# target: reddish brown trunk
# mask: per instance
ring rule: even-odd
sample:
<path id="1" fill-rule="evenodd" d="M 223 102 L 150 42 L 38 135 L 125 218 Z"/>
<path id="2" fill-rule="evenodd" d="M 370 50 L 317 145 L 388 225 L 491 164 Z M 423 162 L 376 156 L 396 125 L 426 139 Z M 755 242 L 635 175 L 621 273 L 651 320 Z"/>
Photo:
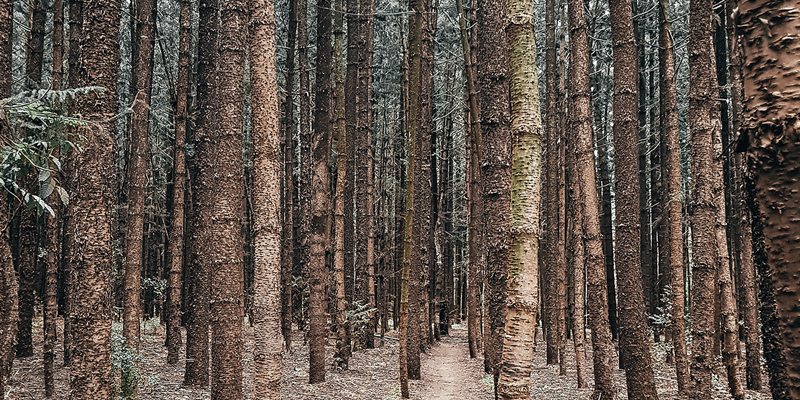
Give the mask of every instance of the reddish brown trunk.
<path id="1" fill-rule="evenodd" d="M 629 0 L 612 0 L 610 6 L 613 47 L 614 85 L 613 109 L 614 127 L 616 210 L 617 208 L 615 258 L 617 262 L 617 279 L 619 286 L 620 318 L 620 353 L 624 354 L 628 394 L 630 398 L 643 399 L 657 399 L 653 374 L 649 339 L 647 335 L 645 313 L 641 268 L 638 175 L 638 130 L 637 121 L 636 52 L 632 26 L 632 8 Z"/>

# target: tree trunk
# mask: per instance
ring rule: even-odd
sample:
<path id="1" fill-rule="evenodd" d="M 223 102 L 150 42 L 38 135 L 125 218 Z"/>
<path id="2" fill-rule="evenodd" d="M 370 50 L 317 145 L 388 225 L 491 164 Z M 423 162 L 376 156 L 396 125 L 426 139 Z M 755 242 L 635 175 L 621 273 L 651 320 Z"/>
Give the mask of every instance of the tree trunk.
<path id="1" fill-rule="evenodd" d="M 56 216 L 46 216 L 46 225 L 44 230 L 46 234 L 45 248 L 46 250 L 43 298 L 43 361 L 45 392 L 45 396 L 49 398 L 53 396 L 54 390 L 54 365 L 55 353 L 54 348 L 57 342 L 58 292 L 58 268 L 61 261 L 61 250 L 62 226 L 60 217 L 63 215 L 59 206 L 60 200 L 55 196 L 50 196 L 48 204 L 54 212 Z M 51 165 L 52 170 L 57 171 L 58 167 Z M 60 154 L 57 149 L 56 156 Z"/>
<path id="2" fill-rule="evenodd" d="M 51 78 L 53 88 L 57 90 L 62 89 L 63 73 L 63 60 L 64 38 L 64 7 L 63 0 L 54 0 L 53 5 L 53 51 L 52 58 L 53 66 Z"/>
<path id="3" fill-rule="evenodd" d="M 167 364 L 177 364 L 182 343 L 181 330 L 181 280 L 184 262 L 185 210 L 185 203 L 187 179 L 185 152 L 186 134 L 188 119 L 187 101 L 190 69 L 189 64 L 189 55 L 191 35 L 191 4 L 189 0 L 182 0 L 180 4 L 180 18 L 178 74 L 176 89 L 176 113 L 175 140 L 173 144 L 173 158 L 174 180 L 172 198 L 172 218 L 169 242 L 169 273 L 168 277 L 169 297 L 169 303 L 167 309 L 168 351 Z"/>
<path id="4" fill-rule="evenodd" d="M 120 4 L 114 0 L 84 2 L 79 20 L 92 22 L 80 25 L 78 34 L 82 55 L 76 79 L 79 86 L 96 85 L 105 87 L 104 95 L 94 94 L 76 99 L 76 111 L 92 122 L 80 131 L 86 138 L 81 151 L 75 154 L 71 170 L 76 172 L 79 165 L 81 174 L 74 173 L 70 184 L 72 213 L 67 230 L 75 232 L 69 245 L 70 251 L 71 282 L 70 321 L 72 333 L 72 351 L 75 356 L 71 363 L 70 378 L 71 400 L 108 398 L 112 396 L 111 379 L 111 275 L 111 202 L 113 191 L 109 178 L 113 175 L 114 142 L 111 135 L 115 128 L 114 116 L 117 112 L 117 83 L 119 19 Z"/>
<path id="5" fill-rule="evenodd" d="M 141 300 L 141 285 L 143 258 L 143 231 L 148 169 L 150 156 L 149 143 L 150 100 L 155 32 L 155 0 L 137 0 L 134 18 L 136 22 L 133 47 L 133 76 L 131 87 L 135 94 L 133 99 L 127 168 L 127 227 L 125 251 L 125 261 L 123 317 L 123 335 L 126 347 L 138 350 L 140 338 Z"/>
<path id="6" fill-rule="evenodd" d="M 255 251 L 253 322 L 256 344 L 254 348 L 254 398 L 279 398 L 281 393 L 282 363 L 282 340 L 280 307 L 281 301 L 281 239 L 282 229 L 280 217 L 281 195 L 279 190 L 282 170 L 279 127 L 277 123 L 279 116 L 275 65 L 275 24 L 273 3 L 265 0 L 258 0 L 250 3 L 250 29 L 249 46 L 251 65 L 250 73 L 253 144 L 253 201 L 254 205 L 253 240 Z"/>
<path id="7" fill-rule="evenodd" d="M 16 248 L 13 254 L 18 272 L 19 286 L 18 298 L 19 310 L 19 319 L 17 331 L 16 358 L 33 357 L 32 323 L 35 315 L 36 298 L 35 289 L 37 285 L 37 222 L 37 215 L 35 211 L 27 209 L 23 203 L 14 201 L 12 205 L 18 226 Z M 38 193 L 38 179 L 32 174 L 28 174 L 20 178 L 20 186 L 32 193 Z"/>
<path id="8" fill-rule="evenodd" d="M 543 320 L 547 345 L 547 365 L 558 364 L 558 337 L 557 320 L 559 305 L 557 278 L 556 271 L 561 268 L 561 263 L 565 260 L 558 250 L 561 223 L 560 218 L 559 188 L 560 142 L 557 126 L 557 114 L 556 109 L 558 101 L 556 85 L 556 50 L 555 27 L 555 5 L 553 0 L 547 0 L 546 5 L 546 41 L 545 45 L 546 49 L 546 114 L 545 125 L 547 145 L 546 166 L 547 170 L 546 189 L 546 219 L 547 226 L 545 234 L 547 264 L 554 267 L 542 270 L 545 283 L 544 290 L 544 313 Z"/>
<path id="9" fill-rule="evenodd" d="M 480 284 L 483 280 L 480 276 L 480 247 L 482 242 L 479 237 L 482 218 L 482 201 L 478 194 L 481 180 L 480 175 L 479 161 L 481 157 L 481 142 L 480 109 L 478 104 L 470 44 L 468 38 L 466 18 L 463 8 L 463 0 L 456 0 L 459 19 L 460 37 L 465 65 L 467 96 L 469 107 L 468 119 L 470 131 L 469 143 L 468 147 L 472 150 L 466 158 L 470 186 L 468 198 L 469 206 L 468 218 L 469 232 L 469 250 L 468 305 L 467 309 L 468 329 L 468 342 L 470 358 L 476 358 L 481 346 L 479 319 Z"/>
<path id="10" fill-rule="evenodd" d="M 374 0 L 360 0 L 358 18 L 356 30 L 357 38 L 356 44 L 358 65 L 355 92 L 355 135 L 356 155 L 355 159 L 356 171 L 355 199 L 357 204 L 356 247 L 355 251 L 356 271 L 360 276 L 355 285 L 359 288 L 358 297 L 369 310 L 376 307 L 374 277 L 375 273 L 374 250 L 373 176 L 372 127 L 372 64 L 373 56 L 372 15 L 374 7 Z M 361 348 L 374 348 L 374 337 L 376 318 L 376 313 L 372 312 L 368 323 L 364 324 L 363 331 L 359 332 Z"/>
<path id="11" fill-rule="evenodd" d="M 533 16 L 533 2 L 510 0 L 507 12 L 502 1 L 497 1 L 494 10 L 500 12 L 499 17 L 509 16 L 505 28 L 508 40 L 507 44 L 510 76 L 511 104 L 512 160 L 510 190 L 513 194 L 510 208 L 501 212 L 510 214 L 509 230 L 510 243 L 499 243 L 506 249 L 510 248 L 508 259 L 508 299 L 501 357 L 496 393 L 500 399 L 529 399 L 530 376 L 538 307 L 538 250 L 539 210 L 541 186 L 541 143 L 542 123 L 539 111 L 538 85 L 536 73 Z"/>
<path id="12" fill-rule="evenodd" d="M 283 137 L 284 146 L 283 199 L 283 230 L 282 277 L 282 333 L 286 349 L 291 352 L 292 340 L 291 336 L 292 328 L 293 270 L 295 257 L 294 246 L 294 216 L 296 211 L 294 167 L 294 156 L 295 150 L 294 137 L 296 130 L 294 115 L 294 104 L 295 58 L 297 27 L 297 9 L 299 0 L 289 0 L 289 16 L 286 63 L 286 90 L 287 94 L 283 118 L 285 119 Z"/>
<path id="13" fill-rule="evenodd" d="M 18 285 L 9 244 L 9 224 L 6 197 L 0 195 L 0 393 L 6 394 L 14 357 L 18 315 Z M 11 82 L 12 32 L 13 0 L 0 0 L 0 98 L 5 98 L 11 96 Z M 10 128 L 4 122 L 0 121 L 0 145 L 8 144 L 11 138 Z"/>
<path id="14" fill-rule="evenodd" d="M 632 27 L 632 8 L 629 0 L 612 0 L 610 4 L 611 29 L 614 51 L 613 55 L 614 77 L 613 115 L 614 121 L 613 130 L 615 154 L 615 186 L 617 211 L 615 257 L 617 261 L 617 277 L 620 293 L 620 352 L 625 358 L 626 379 L 629 398 L 657 400 L 651 359 L 650 342 L 645 329 L 646 323 L 641 269 L 638 175 L 638 145 L 636 67 L 636 50 Z"/>
<path id="15" fill-rule="evenodd" d="M 712 392 L 711 376 L 714 370 L 712 347 L 716 330 L 714 322 L 715 297 L 717 280 L 718 244 L 715 232 L 717 222 L 718 204 L 716 200 L 715 181 L 718 177 L 715 172 L 719 161 L 715 158 L 714 139 L 720 124 L 717 100 L 718 95 L 711 33 L 712 19 L 711 1 L 705 0 L 693 0 L 690 5 L 689 68 L 690 73 L 689 120 L 692 137 L 691 149 L 693 194 L 692 205 L 692 305 L 692 355 L 690 397 L 694 399 L 709 398 Z"/>
<path id="16" fill-rule="evenodd" d="M 345 70 L 343 62 L 343 0 L 334 0 L 333 26 L 334 46 L 333 50 L 334 98 L 334 130 L 337 141 L 337 172 L 334 205 L 334 222 L 335 226 L 333 279 L 335 288 L 335 308 L 332 317 L 332 329 L 337 337 L 334 361 L 339 368 L 348 369 L 350 354 L 350 343 L 349 326 L 346 316 L 345 283 L 345 256 L 346 252 L 345 243 L 345 204 L 348 200 L 352 204 L 352 197 L 346 196 L 346 188 L 349 178 L 346 174 L 348 161 L 347 134 L 345 116 Z"/>
<path id="17" fill-rule="evenodd" d="M 39 87 L 42 82 L 44 43 L 46 11 L 42 0 L 33 0 L 29 5 L 29 10 L 31 14 L 30 24 L 29 41 L 27 47 L 26 68 L 26 72 L 28 80 L 26 83 L 26 87 L 34 89 Z"/>
<path id="18" fill-rule="evenodd" d="M 209 250 L 214 240 L 210 233 L 215 225 L 211 218 L 214 199 L 214 193 L 211 189 L 215 177 L 214 170 L 216 166 L 214 162 L 215 147 L 213 141 L 218 122 L 215 114 L 218 106 L 218 100 L 215 92 L 217 79 L 218 49 L 217 41 L 218 31 L 216 3 L 201 2 L 198 45 L 197 90 L 197 115 L 192 140 L 195 150 L 190 166 L 192 201 L 191 230 L 191 253 L 188 288 L 188 310 L 186 354 L 186 365 L 183 385 L 191 387 L 207 388 L 209 381 L 209 330 L 211 263 L 214 253 Z"/>
<path id="19" fill-rule="evenodd" d="M 774 365 L 785 375 L 786 391 L 781 395 L 773 389 L 774 399 L 800 399 L 800 351 L 796 326 L 798 314 L 796 294 L 798 269 L 795 261 L 800 250 L 795 237 L 786 230 L 800 217 L 796 178 L 799 163 L 800 135 L 796 121 L 800 105 L 796 99 L 798 89 L 790 83 L 798 80 L 798 71 L 790 66 L 797 62 L 791 54 L 797 45 L 789 39 L 797 35 L 798 1 L 785 1 L 773 4 L 762 1 L 739 3 L 741 43 L 744 55 L 743 70 L 745 113 L 742 122 L 742 131 L 749 143 L 749 154 L 759 209 L 763 216 L 763 230 L 768 264 L 775 290 L 779 327 L 783 341 L 786 363 Z M 769 320 L 763 320 L 765 331 L 771 328 Z"/>
<path id="20" fill-rule="evenodd" d="M 506 321 L 506 282 L 509 257 L 509 243 L 510 231 L 508 210 L 510 209 L 511 153 L 509 85 L 509 52 L 505 17 L 507 13 L 506 1 L 501 0 L 478 0 L 477 5 L 478 80 L 481 111 L 481 154 L 484 237 L 486 253 L 487 304 L 489 328 L 485 342 L 486 364 L 497 381 L 498 369 L 503 350 L 504 325 Z"/>
<path id="21" fill-rule="evenodd" d="M 317 54 L 315 112 L 315 128 L 311 148 L 311 158 L 313 173 L 310 177 L 313 196 L 311 200 L 311 226 L 309 248 L 309 317 L 310 323 L 308 331 L 310 359 L 309 384 L 325 382 L 325 344 L 327 340 L 327 325 L 325 287 L 327 282 L 326 253 L 329 247 L 329 220 L 328 216 L 330 208 L 329 194 L 330 188 L 328 163 L 330 152 L 332 125 L 331 118 L 333 89 L 331 80 L 332 68 L 331 62 L 332 50 L 332 23 L 331 4 L 329 0 L 321 0 L 317 6 L 318 19 L 317 34 Z"/>
<path id="22" fill-rule="evenodd" d="M 689 364 L 686 347 L 684 308 L 683 241 L 683 222 L 681 194 L 680 147 L 679 140 L 675 60 L 669 15 L 669 3 L 665 0 L 661 0 L 659 18 L 660 25 L 659 46 L 660 104 L 661 130 L 660 135 L 665 154 L 664 155 L 662 174 L 662 189 L 666 192 L 662 198 L 666 203 L 665 210 L 669 243 L 668 252 L 662 259 L 667 260 L 670 277 L 671 329 L 672 343 L 675 356 L 675 366 L 679 393 L 685 397 L 689 374 Z"/>

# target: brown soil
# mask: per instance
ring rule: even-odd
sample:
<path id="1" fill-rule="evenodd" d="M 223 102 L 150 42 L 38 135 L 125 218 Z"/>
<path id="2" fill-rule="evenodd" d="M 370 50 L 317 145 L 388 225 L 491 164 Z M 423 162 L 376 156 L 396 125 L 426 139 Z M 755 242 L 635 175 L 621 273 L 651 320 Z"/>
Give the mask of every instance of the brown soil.
<path id="1" fill-rule="evenodd" d="M 324 384 L 308 385 L 308 347 L 303 342 L 302 332 L 296 332 L 294 349 L 284 355 L 283 399 L 311 399 L 390 400 L 399 399 L 398 343 L 392 330 L 383 341 L 376 337 L 376 349 L 355 351 L 348 371 L 328 369 Z M 422 381 L 411 381 L 411 398 L 417 400 L 489 400 L 493 398 L 491 387 L 492 379 L 483 374 L 483 359 L 469 359 L 465 330 L 457 326 L 451 332 L 422 356 Z M 163 326 L 146 323 L 143 332 L 139 400 L 160 399 L 197 400 L 209 399 L 209 391 L 183 388 L 180 384 L 183 376 L 183 352 L 179 365 L 167 365 Z M 591 389 L 577 389 L 571 346 L 567 347 L 567 376 L 558 376 L 558 367 L 545 365 L 545 346 L 541 342 L 534 351 L 531 393 L 531 400 L 567 400 L 590 399 Z M 42 356 L 41 317 L 34 321 L 34 340 L 35 352 L 33 357 L 15 360 L 8 399 L 44 399 Z M 677 391 L 673 366 L 664 362 L 657 350 L 654 354 L 656 382 L 660 399 L 677 399 Z M 243 356 L 244 366 L 244 391 L 246 399 L 252 399 L 252 329 L 248 327 L 244 329 L 247 339 Z M 63 368 L 61 342 L 56 348 L 56 399 L 66 399 L 68 395 L 68 369 Z M 618 394 L 617 400 L 626 399 L 624 372 L 615 368 Z M 726 392 L 724 379 L 717 379 L 714 400 L 730 399 Z M 767 390 L 758 393 L 747 391 L 747 399 L 772 399 Z M 587 381 L 592 388 L 591 350 L 587 352 Z M 328 348 L 328 359 L 332 360 L 333 346 Z M 61 324 L 57 337 L 62 338 Z"/>

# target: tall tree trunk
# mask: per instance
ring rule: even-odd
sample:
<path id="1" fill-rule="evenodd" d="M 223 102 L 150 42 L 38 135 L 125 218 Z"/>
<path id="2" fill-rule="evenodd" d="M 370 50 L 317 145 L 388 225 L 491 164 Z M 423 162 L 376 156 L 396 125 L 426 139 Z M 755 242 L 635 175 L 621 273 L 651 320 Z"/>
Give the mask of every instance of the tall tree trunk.
<path id="1" fill-rule="evenodd" d="M 330 188 L 328 162 L 330 154 L 331 136 L 333 126 L 331 120 L 333 101 L 333 90 L 331 78 L 332 70 L 331 60 L 332 52 L 332 21 L 331 4 L 329 0 L 320 0 L 317 5 L 318 20 L 317 33 L 317 54 L 315 112 L 315 128 L 313 136 L 311 158 L 313 173 L 310 177 L 313 195 L 311 205 L 311 230 L 309 240 L 309 284 L 310 288 L 309 305 L 309 345 L 310 359 L 309 384 L 325 382 L 325 345 L 327 341 L 327 325 L 325 289 L 327 281 L 326 252 L 329 248 L 329 220 L 328 216 L 330 208 L 329 194 Z"/>
<path id="2" fill-rule="evenodd" d="M 293 269 L 295 257 L 294 246 L 294 217 L 296 212 L 294 166 L 294 156 L 295 150 L 294 137 L 296 130 L 294 111 L 295 52 L 296 48 L 298 0 L 290 0 L 286 63 L 286 89 L 287 95 L 284 106 L 284 125 L 283 140 L 284 144 L 283 187 L 283 225 L 282 280 L 282 332 L 286 350 L 291 351 L 292 342 L 291 333 L 292 329 Z"/>
<path id="3" fill-rule="evenodd" d="M 714 370 L 712 347 L 716 330 L 714 322 L 715 298 L 718 268 L 718 242 L 716 238 L 716 229 L 718 206 L 714 181 L 718 178 L 715 172 L 719 162 L 715 153 L 714 138 L 720 128 L 718 104 L 716 99 L 718 95 L 711 33 L 712 19 L 711 0 L 692 0 L 690 6 L 689 61 L 690 81 L 689 106 L 689 121 L 692 134 L 692 179 L 693 189 L 692 210 L 692 299 L 692 355 L 690 397 L 694 399 L 709 398 L 712 392 L 711 374 Z"/>
<path id="4" fill-rule="evenodd" d="M 333 272 L 335 307 L 332 317 L 332 329 L 336 335 L 336 348 L 334 358 L 336 365 L 343 369 L 348 369 L 350 355 L 350 343 L 349 326 L 346 316 L 345 285 L 345 219 L 345 204 L 348 200 L 352 204 L 352 197 L 347 196 L 345 191 L 349 178 L 346 174 L 348 161 L 347 134 L 345 116 L 345 67 L 343 63 L 343 35 L 343 12 L 344 0 L 334 0 L 333 29 L 334 42 L 333 53 L 334 97 L 334 129 L 337 146 L 337 172 L 334 205 L 334 221 L 335 227 Z"/>
<path id="5" fill-rule="evenodd" d="M 637 123 L 636 50 L 632 27 L 632 9 L 630 0 L 612 0 L 610 4 L 611 33 L 613 42 L 614 90 L 613 103 L 615 163 L 615 188 L 617 205 L 615 258 L 617 262 L 617 278 L 619 286 L 620 316 L 620 353 L 625 356 L 626 381 L 629 398 L 657 399 L 651 358 L 650 343 L 646 330 L 641 328 L 646 325 L 641 269 L 638 175 L 638 128 Z"/>
<path id="6" fill-rule="evenodd" d="M 745 113 L 742 122 L 742 131 L 749 143 L 749 154 L 759 209 L 763 216 L 763 231 L 765 238 L 765 248 L 775 290 L 779 328 L 782 334 L 786 363 L 774 366 L 783 369 L 787 391 L 780 396 L 773 390 L 774 399 L 800 399 L 800 348 L 798 344 L 797 316 L 797 280 L 791 277 L 799 274 L 796 262 L 800 248 L 794 235 L 787 230 L 800 216 L 798 204 L 797 184 L 795 179 L 800 163 L 800 136 L 797 121 L 800 104 L 797 100 L 798 88 L 791 84 L 798 80 L 798 71 L 791 66 L 797 62 L 792 54 L 797 45 L 791 39 L 798 34 L 797 22 L 800 15 L 798 1 L 783 1 L 776 4 L 757 1 L 739 3 L 739 26 L 742 37 L 744 97 Z M 770 321 L 764 320 L 765 332 Z"/>
<path id="7" fill-rule="evenodd" d="M 574 159 L 570 173 L 572 184 L 573 199 L 583 199 L 583 201 L 575 201 L 572 210 L 573 230 L 572 239 L 574 243 L 573 260 L 574 299 L 573 332 L 577 380 L 579 389 L 587 387 L 585 379 L 585 368 L 583 359 L 585 350 L 584 301 L 584 280 L 589 240 L 598 240 L 599 236 L 587 236 L 588 233 L 595 235 L 599 234 L 596 213 L 592 222 L 594 231 L 585 232 L 583 219 L 587 212 L 586 206 L 597 212 L 597 191 L 592 187 L 595 180 L 594 155 L 594 147 L 592 143 L 592 127 L 590 73 L 590 58 L 589 35 L 584 6 L 579 0 L 571 0 L 569 6 L 569 17 L 570 41 L 568 79 L 571 90 L 568 103 L 568 129 L 573 137 Z M 600 377 L 596 386 L 600 387 L 602 381 L 609 377 Z M 598 310 L 591 310 L 597 313 L 604 308 L 597 302 Z M 608 328 L 604 327 L 604 333 L 608 341 Z M 607 310 L 604 310 L 603 317 L 607 317 Z M 590 296 L 598 295 L 592 292 Z"/>
<path id="8" fill-rule="evenodd" d="M 136 22 L 134 35 L 133 54 L 134 69 L 131 87 L 135 94 L 133 99 L 127 170 L 127 199 L 128 203 L 125 260 L 123 319 L 123 335 L 126 347 L 138 350 L 140 338 L 141 300 L 141 285 L 143 258 L 143 231 L 148 169 L 150 156 L 149 143 L 150 100 L 155 32 L 155 0 L 137 0 L 134 18 Z"/>
<path id="9" fill-rule="evenodd" d="M 35 314 L 36 297 L 35 288 L 37 284 L 37 230 L 38 218 L 35 211 L 27 210 L 25 205 L 19 202 L 11 202 L 18 226 L 16 249 L 12 250 L 18 272 L 19 286 L 18 298 L 19 306 L 19 319 L 17 331 L 16 357 L 20 358 L 33 357 L 32 325 Z M 21 177 L 21 186 L 31 193 L 37 193 L 38 180 L 32 173 Z"/>
<path id="10" fill-rule="evenodd" d="M 192 201 L 191 230 L 191 255 L 188 288 L 188 310 L 186 356 L 186 364 L 183 385 L 191 387 L 207 387 L 209 383 L 209 330 L 211 264 L 214 254 L 210 249 L 213 239 L 210 233 L 214 226 L 211 216 L 214 199 L 214 193 L 211 189 L 215 177 L 214 170 L 216 166 L 213 159 L 215 148 L 213 141 L 215 132 L 218 128 L 216 114 L 218 100 L 215 92 L 217 85 L 218 43 L 217 4 L 212 2 L 201 2 L 199 8 L 200 16 L 198 45 L 197 90 L 197 114 L 192 140 L 195 150 L 190 166 Z"/>
<path id="11" fill-rule="evenodd" d="M 592 126 L 590 76 L 590 58 L 589 35 L 585 11 L 581 3 L 573 0 L 570 4 L 569 24 L 570 28 L 570 60 L 569 78 L 572 91 L 569 113 L 570 119 L 569 128 L 573 132 L 576 157 L 575 164 L 576 198 L 581 198 L 583 204 L 576 204 L 580 220 L 575 220 L 575 226 L 582 229 L 574 231 L 575 240 L 581 241 L 584 247 L 587 289 L 587 303 L 592 339 L 595 388 L 593 398 L 615 398 L 615 393 L 612 365 L 613 353 L 608 315 L 609 315 L 603 249 L 603 237 L 600 226 L 598 212 L 598 196 L 596 186 L 594 151 L 592 139 Z M 578 357 L 578 338 L 583 335 L 582 323 L 578 325 L 577 318 L 583 319 L 583 312 L 576 306 L 575 338 L 576 342 L 576 361 Z M 580 291 L 578 289 L 583 272 L 581 268 L 575 267 L 576 305 Z"/>
<path id="12" fill-rule="evenodd" d="M 478 0 L 477 7 L 478 80 L 481 111 L 481 154 L 484 236 L 486 252 L 487 305 L 489 320 L 489 331 L 485 340 L 488 369 L 498 379 L 498 369 L 503 349 L 504 326 L 506 321 L 506 282 L 509 259 L 509 246 L 510 228 L 509 223 L 511 167 L 511 147 L 509 85 L 509 43 L 506 39 L 507 7 L 505 0 Z"/>
<path id="13" fill-rule="evenodd" d="M 744 328 L 746 339 L 746 376 L 747 388 L 751 390 L 762 390 L 761 353 L 755 271 L 753 259 L 753 237 L 751 229 L 751 223 L 752 219 L 747 204 L 747 197 L 744 180 L 747 173 L 747 163 L 745 154 L 738 153 L 734 155 L 733 168 L 737 172 L 733 190 L 734 196 L 734 207 L 741 234 L 740 243 L 739 264 L 742 293 L 740 307 L 744 314 Z M 729 43 L 730 53 L 729 62 L 732 127 L 733 138 L 739 138 L 741 123 L 744 117 L 742 100 L 744 96 L 744 91 L 742 79 L 742 52 L 741 45 L 734 31 L 735 23 L 733 10 L 737 7 L 736 1 L 730 0 L 726 2 L 726 27 Z"/>
<path id="14" fill-rule="evenodd" d="M 669 3 L 665 0 L 660 0 L 659 20 L 660 24 L 659 43 L 660 109 L 661 145 L 665 151 L 662 172 L 662 188 L 665 192 L 664 196 L 668 236 L 668 255 L 662 258 L 667 260 L 670 278 L 671 328 L 672 343 L 675 356 L 675 366 L 679 393 L 685 397 L 689 374 L 689 363 L 686 347 L 684 308 L 683 241 L 683 221 L 681 195 L 680 148 L 679 137 L 674 46 L 669 15 Z"/>
<path id="15" fill-rule="evenodd" d="M 356 155 L 355 159 L 356 171 L 355 199 L 357 204 L 356 247 L 355 251 L 356 271 L 360 276 L 356 284 L 358 288 L 358 299 L 370 309 L 376 308 L 374 279 L 375 271 L 374 253 L 373 176 L 372 127 L 372 66 L 373 54 L 372 16 L 374 5 L 374 0 L 359 0 L 359 10 L 356 30 L 357 38 L 357 75 L 355 91 L 355 109 L 356 117 L 355 135 Z M 372 312 L 368 323 L 364 324 L 363 331 L 359 332 L 362 348 L 373 348 L 376 318 L 376 313 Z"/>
<path id="16" fill-rule="evenodd" d="M 184 259 L 185 213 L 185 203 L 187 180 L 185 143 L 188 118 L 188 112 L 187 108 L 189 77 L 190 70 L 189 61 L 191 26 L 191 2 L 187 0 L 182 0 L 180 4 L 180 19 L 178 73 L 176 89 L 176 111 L 175 138 L 173 146 L 173 160 L 174 180 L 172 198 L 172 216 L 169 244 L 169 273 L 168 277 L 169 297 L 169 303 L 167 309 L 168 348 L 167 363 L 174 364 L 178 363 L 180 348 L 182 346 L 181 327 L 181 279 L 183 272 Z"/>
<path id="17" fill-rule="evenodd" d="M 9 244 L 9 223 L 6 196 L 0 196 L 0 393 L 5 394 L 7 389 L 14 357 L 18 315 L 18 285 Z M 0 98 L 10 97 L 12 78 L 11 71 L 13 15 L 13 0 L 0 0 Z M 0 121 L 0 146 L 8 144 L 11 138 L 11 131 L 4 121 Z"/>
<path id="18" fill-rule="evenodd" d="M 469 210 L 468 214 L 469 220 L 469 252 L 468 305 L 467 309 L 469 354 L 471 358 L 476 358 L 481 346 L 481 341 L 479 325 L 479 316 L 480 284 L 483 280 L 480 276 L 480 247 L 482 242 L 479 237 L 482 218 L 482 204 L 481 197 L 476 194 L 480 191 L 480 174 L 479 161 L 481 157 L 482 145 L 480 119 L 480 109 L 478 104 L 470 44 L 468 36 L 466 18 L 463 8 L 463 0 L 456 0 L 459 19 L 460 37 L 465 65 L 467 96 L 469 107 L 468 119 L 470 132 L 469 143 L 471 150 L 467 158 L 470 189 L 468 191 Z"/>
<path id="19" fill-rule="evenodd" d="M 344 208 L 344 242 L 345 254 L 344 258 L 345 272 L 345 293 L 346 301 L 352 304 L 356 298 L 355 291 L 356 284 L 355 269 L 355 219 L 354 214 L 362 212 L 355 209 L 354 191 L 355 187 L 355 141 L 357 122 L 357 114 L 355 105 L 357 100 L 358 72 L 358 35 L 360 26 L 358 22 L 359 0 L 342 0 L 346 2 L 347 47 L 345 81 L 345 104 L 350 106 L 345 108 L 346 143 L 347 147 L 344 195 L 345 199 Z"/>
<path id="20" fill-rule="evenodd" d="M 496 394 L 501 399 L 529 399 L 530 376 L 538 307 L 538 295 L 539 212 L 541 185 L 541 134 L 543 129 L 540 115 L 535 57 L 534 11 L 533 2 L 510 0 L 506 11 L 502 0 L 493 9 L 500 12 L 499 17 L 507 16 L 506 30 L 510 80 L 512 160 L 510 189 L 513 194 L 510 209 L 498 210 L 504 213 L 510 213 L 509 233 L 511 242 L 500 244 L 511 248 L 508 257 L 508 299 L 502 349 L 502 356 L 499 366 Z"/>
<path id="21" fill-rule="evenodd" d="M 245 0 L 221 2 L 219 38 L 219 60 L 216 93 L 218 97 L 217 119 L 219 127 L 212 135 L 209 149 L 214 152 L 197 155 L 209 157 L 208 162 L 215 164 L 215 179 L 208 181 L 206 189 L 214 196 L 209 215 L 214 224 L 208 229 L 214 239 L 209 245 L 209 252 L 215 256 L 209 259 L 212 277 L 211 290 L 210 319 L 212 335 L 212 373 L 211 400 L 233 400 L 242 398 L 242 364 L 241 355 L 243 344 L 242 332 L 243 266 L 242 261 L 244 240 L 241 222 L 244 215 L 244 174 L 242 162 L 242 109 L 244 94 L 243 74 L 246 54 L 247 4 Z"/>
<path id="22" fill-rule="evenodd" d="M 82 54 L 76 78 L 78 86 L 97 85 L 105 87 L 104 95 L 94 94 L 76 100 L 76 110 L 92 123 L 80 131 L 86 138 L 81 151 L 74 156 L 71 170 L 76 172 L 79 165 L 81 173 L 74 173 L 70 184 L 72 216 L 67 229 L 75 233 L 70 244 L 71 289 L 70 314 L 73 358 L 70 373 L 70 400 L 109 398 L 112 396 L 111 379 L 111 281 L 111 202 L 113 192 L 109 177 L 113 176 L 114 143 L 111 134 L 115 128 L 113 117 L 117 111 L 117 80 L 120 3 L 114 0 L 96 0 L 84 3 L 79 21 L 92 21 L 79 27 L 80 47 Z"/>
<path id="23" fill-rule="evenodd" d="M 282 159 L 279 127 L 277 123 L 279 116 L 275 62 L 275 24 L 273 3 L 266 0 L 250 0 L 250 27 L 249 46 L 251 65 L 250 73 L 253 144 L 253 194 L 254 210 L 253 237 L 255 252 L 255 263 L 253 288 L 254 298 L 253 308 L 255 340 L 253 359 L 255 364 L 254 375 L 254 398 L 279 398 L 281 393 L 282 363 L 282 340 L 280 307 L 281 301 L 281 241 L 282 229 L 280 217 L 281 195 L 278 183 L 281 179 Z"/>

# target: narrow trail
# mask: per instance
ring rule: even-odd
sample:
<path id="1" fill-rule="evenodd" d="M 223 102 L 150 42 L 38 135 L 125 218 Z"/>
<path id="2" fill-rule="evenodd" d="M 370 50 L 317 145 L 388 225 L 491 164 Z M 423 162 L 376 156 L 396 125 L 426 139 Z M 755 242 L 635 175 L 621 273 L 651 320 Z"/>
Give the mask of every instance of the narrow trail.
<path id="1" fill-rule="evenodd" d="M 422 381 L 415 384 L 411 391 L 412 399 L 429 400 L 488 400 L 494 398 L 489 386 L 481 382 L 484 377 L 482 358 L 470 359 L 468 350 L 466 329 L 453 328 L 448 336 L 444 336 L 440 342 L 436 343 L 428 353 L 422 355 Z"/>

